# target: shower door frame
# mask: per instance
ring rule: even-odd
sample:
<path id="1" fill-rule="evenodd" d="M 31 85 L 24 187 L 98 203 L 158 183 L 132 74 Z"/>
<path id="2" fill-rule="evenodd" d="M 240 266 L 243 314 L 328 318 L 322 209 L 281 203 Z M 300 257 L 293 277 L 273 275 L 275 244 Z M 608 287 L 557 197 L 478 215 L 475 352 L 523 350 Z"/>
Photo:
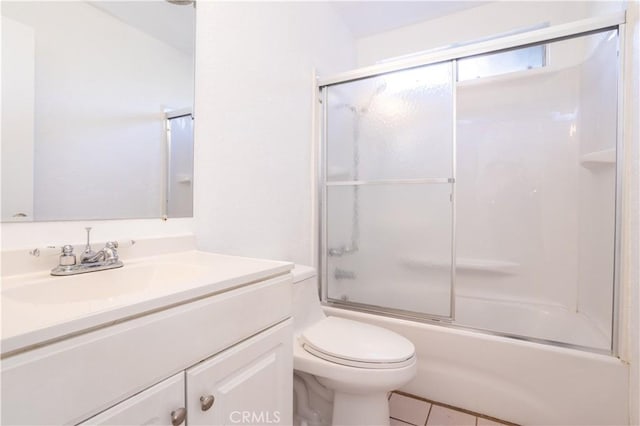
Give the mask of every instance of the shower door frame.
<path id="1" fill-rule="evenodd" d="M 318 259 L 319 293 L 322 304 L 333 307 L 422 322 L 475 331 L 486 334 L 610 355 L 619 357 L 620 283 L 622 188 L 623 150 L 624 54 L 626 11 L 613 14 L 562 24 L 462 46 L 436 51 L 377 65 L 357 69 L 317 80 L 315 93 L 321 116 L 319 133 L 317 174 L 318 202 Z M 456 112 L 457 60 L 470 57 L 585 36 L 609 30 L 616 30 L 618 34 L 617 83 L 617 112 L 615 194 L 612 328 L 610 350 L 606 350 L 550 340 L 455 324 L 455 291 L 456 255 L 455 251 L 456 217 L 455 187 L 457 134 Z M 326 88 L 334 85 L 445 62 L 451 62 L 453 67 L 453 133 L 452 148 L 453 164 L 451 184 L 452 188 L 452 214 L 451 307 L 450 317 L 418 313 L 394 308 L 377 307 L 365 304 L 328 299 L 327 260 L 327 167 L 328 101 Z M 402 183 L 401 179 L 392 183 Z"/>

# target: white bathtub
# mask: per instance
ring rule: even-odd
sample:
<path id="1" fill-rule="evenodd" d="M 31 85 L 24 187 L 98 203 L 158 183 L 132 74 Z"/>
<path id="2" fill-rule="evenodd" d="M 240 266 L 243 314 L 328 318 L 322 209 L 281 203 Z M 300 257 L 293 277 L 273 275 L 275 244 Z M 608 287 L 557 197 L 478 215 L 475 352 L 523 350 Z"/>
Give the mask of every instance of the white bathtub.
<path id="1" fill-rule="evenodd" d="M 456 314 L 455 323 L 477 329 L 492 330 L 511 335 L 522 336 L 528 336 L 544 340 L 560 342 L 597 349 L 602 352 L 610 352 L 611 344 L 610 335 L 605 331 L 600 329 L 589 317 L 582 313 L 573 311 L 559 305 L 528 303 L 524 301 L 500 300 L 485 298 L 458 296 L 456 300 Z"/>
<path id="2" fill-rule="evenodd" d="M 615 357 L 533 343 L 452 328 L 385 317 L 330 307 L 325 307 L 327 314 L 364 321 L 391 329 L 410 339 L 416 347 L 419 361 L 418 376 L 401 390 L 426 398 L 525 425 L 628 425 L 628 366 Z"/>

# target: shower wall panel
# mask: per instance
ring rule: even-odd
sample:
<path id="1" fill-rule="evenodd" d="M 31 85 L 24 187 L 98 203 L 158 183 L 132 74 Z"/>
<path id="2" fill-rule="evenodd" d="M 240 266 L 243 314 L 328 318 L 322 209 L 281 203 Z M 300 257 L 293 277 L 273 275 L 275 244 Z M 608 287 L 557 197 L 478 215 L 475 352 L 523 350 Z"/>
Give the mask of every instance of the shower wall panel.
<path id="1" fill-rule="evenodd" d="M 461 84 L 458 88 L 457 217 L 458 295 L 531 303 L 558 304 L 576 309 L 577 267 L 578 143 L 576 134 L 571 132 L 579 97 L 577 85 L 579 74 L 572 68 L 530 76 L 525 74 L 516 79 L 498 79 Z M 466 262 L 487 265 L 483 274 L 465 266 Z"/>
<path id="2" fill-rule="evenodd" d="M 616 168 L 616 143 L 617 115 L 613 112 L 617 111 L 617 68 L 613 59 L 617 57 L 618 42 L 613 31 L 590 37 L 589 55 L 580 69 L 581 96 L 578 111 L 578 125 L 580 141 L 579 201 L 580 209 L 578 220 L 579 237 L 578 288 L 577 302 L 578 310 L 587 316 L 601 332 L 608 335 L 612 327 L 611 307 L 614 302 L 610 284 L 613 278 L 612 262 L 613 262 L 615 202 Z"/>
<path id="3" fill-rule="evenodd" d="M 457 84 L 457 253 L 456 322 L 465 326 L 607 350 L 611 348 L 614 256 L 616 110 L 617 102 L 617 39 L 615 30 L 547 44 L 547 65 L 541 69 L 529 70 Z"/>

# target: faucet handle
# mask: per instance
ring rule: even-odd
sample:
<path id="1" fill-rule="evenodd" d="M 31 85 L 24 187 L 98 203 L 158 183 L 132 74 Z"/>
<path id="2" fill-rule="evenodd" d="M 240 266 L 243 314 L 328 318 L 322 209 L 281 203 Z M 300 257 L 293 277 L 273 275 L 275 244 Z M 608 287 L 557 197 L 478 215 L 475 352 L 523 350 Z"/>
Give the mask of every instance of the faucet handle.
<path id="1" fill-rule="evenodd" d="M 105 243 L 105 247 L 102 251 L 104 254 L 104 261 L 107 262 L 116 262 L 119 260 L 119 256 L 117 250 L 118 246 L 118 242 L 116 241 L 109 241 Z"/>
<path id="2" fill-rule="evenodd" d="M 90 233 L 92 229 L 92 227 L 85 227 L 85 228 L 87 235 L 87 240 L 85 249 L 86 251 L 90 251 L 91 250 L 90 239 Z"/>
<path id="3" fill-rule="evenodd" d="M 59 258 L 59 266 L 72 266 L 76 264 L 76 257 L 73 251 L 74 249 L 72 245 L 65 245 L 62 247 L 62 251 Z"/>
<path id="4" fill-rule="evenodd" d="M 81 256 L 81 263 L 83 263 L 88 259 L 93 258 L 96 254 L 97 253 L 93 251 L 91 247 L 90 240 L 90 233 L 92 229 L 92 227 L 85 227 L 85 229 L 87 233 L 87 239 L 85 248 Z"/>

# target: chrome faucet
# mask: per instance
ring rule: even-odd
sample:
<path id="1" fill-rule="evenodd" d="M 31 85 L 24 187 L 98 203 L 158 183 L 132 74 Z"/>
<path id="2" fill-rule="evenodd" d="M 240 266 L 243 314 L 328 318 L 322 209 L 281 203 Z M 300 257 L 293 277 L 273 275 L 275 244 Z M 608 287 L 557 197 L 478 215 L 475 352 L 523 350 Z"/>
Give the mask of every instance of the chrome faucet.
<path id="1" fill-rule="evenodd" d="M 118 245 L 117 241 L 110 241 L 106 243 L 104 248 L 96 252 L 92 250 L 90 242 L 90 235 L 91 227 L 86 227 L 87 235 L 87 240 L 85 248 L 80 257 L 80 263 L 77 262 L 76 256 L 73 252 L 73 246 L 69 245 L 63 246 L 59 259 L 59 265 L 51 270 L 51 275 L 57 276 L 72 275 L 111 269 L 118 268 L 123 266 L 123 262 L 119 260 L 117 249 Z"/>

